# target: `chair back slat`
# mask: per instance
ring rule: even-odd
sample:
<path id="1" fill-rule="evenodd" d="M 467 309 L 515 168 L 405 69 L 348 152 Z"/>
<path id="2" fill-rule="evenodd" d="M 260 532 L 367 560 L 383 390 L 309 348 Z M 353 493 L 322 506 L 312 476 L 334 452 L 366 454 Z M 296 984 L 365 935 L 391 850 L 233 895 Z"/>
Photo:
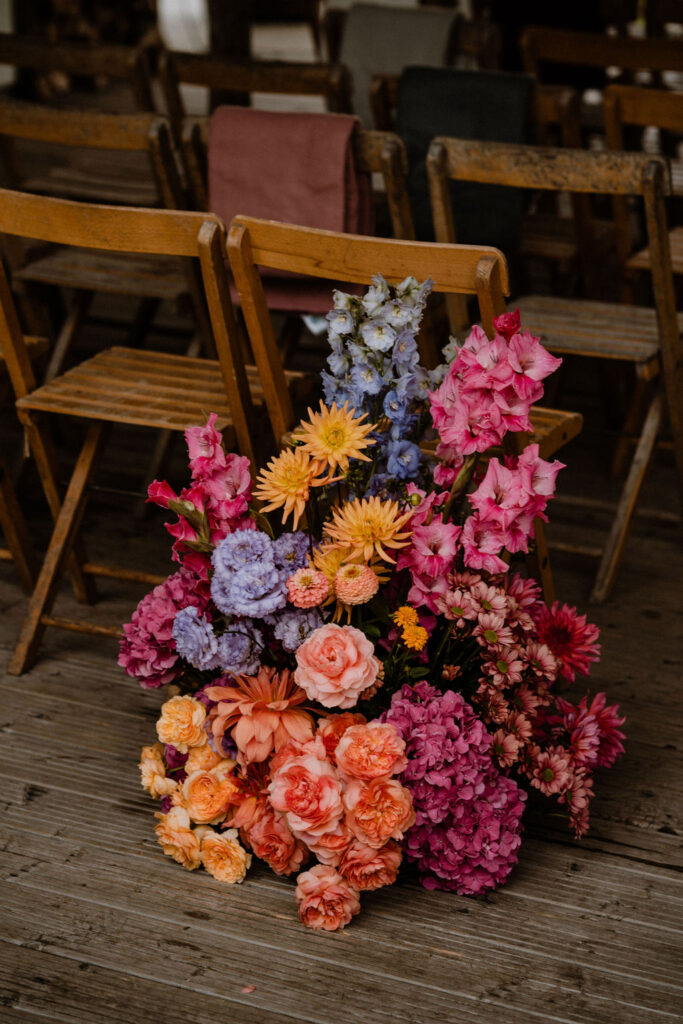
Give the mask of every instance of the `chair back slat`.
<path id="1" fill-rule="evenodd" d="M 664 193 L 670 193 L 670 177 L 666 160 L 641 154 L 604 152 L 596 153 L 587 151 L 517 145 L 440 137 L 433 140 L 428 159 L 428 166 L 433 166 L 437 159 L 441 161 L 445 173 L 450 179 L 525 188 L 622 195 L 637 195 L 643 193 L 643 174 L 649 161 L 658 159 L 662 166 Z"/>
<path id="2" fill-rule="evenodd" d="M 523 32 L 520 43 L 525 71 L 542 79 L 541 67 L 545 62 L 607 69 L 612 66 L 631 71 L 646 69 L 652 71 L 683 71 L 683 48 L 679 40 L 664 38 L 639 38 L 624 36 L 610 36 L 597 33 L 580 32 L 534 26 L 529 26 Z"/>
<path id="3" fill-rule="evenodd" d="M 621 126 L 625 124 L 645 127 L 651 125 L 667 130 L 683 134 L 683 94 L 659 89 L 647 89 L 635 86 L 610 85 L 606 88 L 604 96 L 604 114 L 607 143 L 610 148 L 622 148 Z"/>
<path id="4" fill-rule="evenodd" d="M 71 110 L 57 110 L 37 104 L 2 98 L 0 102 L 0 134 L 23 139 L 83 148 L 120 150 L 127 151 L 145 151 L 149 149 L 149 140 L 153 127 L 165 121 L 158 114 L 144 113 L 127 115 Z"/>

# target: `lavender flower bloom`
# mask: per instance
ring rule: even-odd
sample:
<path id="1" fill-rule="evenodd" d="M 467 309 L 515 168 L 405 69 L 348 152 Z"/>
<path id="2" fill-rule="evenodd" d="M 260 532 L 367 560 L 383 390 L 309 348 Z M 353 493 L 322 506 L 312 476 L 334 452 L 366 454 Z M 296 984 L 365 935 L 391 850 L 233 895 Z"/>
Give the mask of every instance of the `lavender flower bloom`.
<path id="1" fill-rule="evenodd" d="M 260 664 L 260 655 L 263 648 L 263 636 L 260 630 L 247 621 L 232 623 L 218 639 L 218 651 L 217 655 L 218 665 L 223 671 L 238 675 L 255 675 L 258 671 Z"/>
<path id="2" fill-rule="evenodd" d="M 366 345 L 374 351 L 382 352 L 386 352 L 393 347 L 397 337 L 396 332 L 393 327 L 386 322 L 378 319 L 372 319 L 363 324 L 360 330 L 361 336 Z"/>
<path id="3" fill-rule="evenodd" d="M 199 614 L 197 608 L 192 605 L 181 610 L 176 614 L 172 629 L 172 635 L 176 645 L 176 652 L 194 667 L 200 670 L 208 670 L 218 667 L 216 658 L 218 650 L 218 643 L 211 624 L 209 620 Z"/>
<path id="4" fill-rule="evenodd" d="M 370 479 L 366 488 L 365 496 L 369 497 L 376 496 L 385 499 L 394 498 L 391 488 L 392 481 L 395 479 L 388 473 L 375 473 Z"/>
<path id="5" fill-rule="evenodd" d="M 417 343 L 413 332 L 409 330 L 404 330 L 397 338 L 392 350 L 392 356 L 394 365 L 399 373 L 414 370 L 419 364 L 419 353 Z"/>
<path id="6" fill-rule="evenodd" d="M 226 614 L 260 618 L 286 606 L 286 590 L 280 574 L 273 564 L 265 562 L 260 565 L 245 567 L 232 575 L 227 586 L 216 585 L 217 575 L 213 577 L 211 589 L 212 596 L 219 609 Z"/>
<path id="7" fill-rule="evenodd" d="M 285 533 L 272 544 L 275 567 L 285 574 L 285 579 L 299 569 L 308 565 L 309 540 L 307 534 L 301 531 L 291 533 Z"/>
<path id="8" fill-rule="evenodd" d="M 274 635 L 282 644 L 285 650 L 294 653 L 312 631 L 323 625 L 323 621 L 317 609 L 287 609 L 277 620 L 274 630 Z"/>
<path id="9" fill-rule="evenodd" d="M 326 319 L 330 325 L 329 330 L 336 335 L 350 333 L 354 325 L 354 320 L 352 314 L 346 309 L 335 308 L 326 315 Z"/>
<path id="10" fill-rule="evenodd" d="M 341 290 L 335 289 L 333 292 L 333 301 L 335 310 L 348 310 L 351 306 L 353 296 L 343 292 Z"/>
<path id="11" fill-rule="evenodd" d="M 379 274 L 373 276 L 373 285 L 370 287 L 361 301 L 365 313 L 369 316 L 373 316 L 382 307 L 389 297 L 389 289 L 387 283 L 381 275 Z"/>
<path id="12" fill-rule="evenodd" d="M 367 363 L 354 365 L 350 374 L 352 383 L 359 389 L 370 395 L 375 395 L 379 393 L 385 385 L 385 381 L 376 369 Z"/>
<path id="13" fill-rule="evenodd" d="M 346 373 L 350 366 L 350 359 L 345 354 L 333 352 L 328 356 L 327 363 L 329 368 L 334 375 L 338 377 L 342 377 Z"/>
<path id="14" fill-rule="evenodd" d="M 382 316 L 392 327 L 401 328 L 412 326 L 414 321 L 414 309 L 409 305 L 396 300 L 386 303 L 381 312 Z"/>
<path id="15" fill-rule="evenodd" d="M 416 474 L 419 468 L 421 456 L 419 446 L 409 441 L 392 441 L 387 448 L 387 469 L 390 474 L 402 480 L 410 479 Z"/>
<path id="16" fill-rule="evenodd" d="M 271 539 L 263 531 L 241 530 L 231 534 L 222 539 L 213 552 L 212 561 L 216 574 L 223 576 L 236 572 L 246 567 L 265 564 L 274 565 Z"/>

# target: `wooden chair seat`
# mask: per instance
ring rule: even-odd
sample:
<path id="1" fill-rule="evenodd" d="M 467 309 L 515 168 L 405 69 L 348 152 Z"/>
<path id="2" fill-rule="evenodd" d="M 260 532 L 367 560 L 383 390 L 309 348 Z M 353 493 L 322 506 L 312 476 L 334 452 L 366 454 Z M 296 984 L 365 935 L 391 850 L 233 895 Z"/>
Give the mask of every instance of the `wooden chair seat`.
<path id="1" fill-rule="evenodd" d="M 76 416 L 84 418 L 180 431 L 203 421 L 210 411 L 218 413 L 217 427 L 223 431 L 226 445 L 230 448 L 236 444 L 229 407 L 218 361 L 115 347 L 99 353 L 17 401 L 17 408 Z M 302 397 L 310 387 L 310 378 L 300 371 L 286 371 L 285 378 L 293 397 Z M 255 365 L 245 367 L 253 405 L 258 407 L 264 404 L 263 388 Z"/>
<path id="2" fill-rule="evenodd" d="M 512 305 L 519 308 L 523 325 L 542 338 L 544 344 L 551 352 L 562 355 L 587 355 L 639 364 L 644 379 L 654 378 L 660 370 L 660 345 L 655 309 L 576 299 L 558 299 L 550 296 L 530 295 L 515 301 Z M 683 332 L 683 313 L 678 316 L 679 329 Z"/>
<path id="3" fill-rule="evenodd" d="M 187 279 L 180 269 L 178 260 L 137 255 L 95 252 L 91 250 L 60 248 L 32 260 L 13 274 L 13 280 L 100 292 L 106 292 L 167 300 L 176 300 L 188 291 Z"/>
<path id="4" fill-rule="evenodd" d="M 679 226 L 669 232 L 669 240 L 670 244 L 672 269 L 674 274 L 683 274 L 683 226 Z M 644 248 L 633 255 L 627 262 L 626 266 L 628 270 L 643 271 L 649 271 L 651 267 L 649 248 Z"/>

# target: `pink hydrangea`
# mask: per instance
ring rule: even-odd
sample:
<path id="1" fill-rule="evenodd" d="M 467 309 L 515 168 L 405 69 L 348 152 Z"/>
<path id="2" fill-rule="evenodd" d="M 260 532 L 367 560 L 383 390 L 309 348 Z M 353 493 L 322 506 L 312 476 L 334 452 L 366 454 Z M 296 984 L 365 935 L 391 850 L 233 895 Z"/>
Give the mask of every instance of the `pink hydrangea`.
<path id="1" fill-rule="evenodd" d="M 491 738 L 484 725 L 460 694 L 452 691 L 441 693 L 424 681 L 414 687 L 406 686 L 392 697 L 391 708 L 381 717 L 393 725 L 406 742 L 407 767 L 400 779 L 412 794 L 416 819 L 403 844 L 407 858 L 417 864 L 422 884 L 427 888 L 451 889 L 461 894 L 475 894 L 498 886 L 505 880 L 515 863 L 521 842 L 521 818 L 526 797 L 513 780 L 500 774 L 490 754 Z"/>
<path id="2" fill-rule="evenodd" d="M 174 680 L 180 672 L 177 666 L 178 658 L 172 634 L 173 622 L 178 611 L 189 606 L 196 607 L 202 615 L 210 602 L 206 585 L 193 573 L 183 567 L 144 597 L 133 614 L 130 622 L 123 626 L 118 663 L 130 676 L 137 678 L 142 688 L 157 688 Z"/>

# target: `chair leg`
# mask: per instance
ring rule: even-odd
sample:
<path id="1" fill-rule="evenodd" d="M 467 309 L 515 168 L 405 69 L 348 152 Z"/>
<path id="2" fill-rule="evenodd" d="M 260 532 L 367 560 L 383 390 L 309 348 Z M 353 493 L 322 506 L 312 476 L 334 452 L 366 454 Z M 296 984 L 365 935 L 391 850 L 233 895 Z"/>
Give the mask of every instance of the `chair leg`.
<path id="1" fill-rule="evenodd" d="M 23 421 L 28 433 L 29 443 L 41 480 L 44 492 L 54 520 L 56 521 L 60 513 L 62 503 L 57 482 L 57 458 L 51 441 L 39 427 L 39 417 L 20 413 L 20 417 Z M 68 568 L 75 596 L 80 603 L 93 604 L 98 596 L 94 579 L 83 572 L 81 567 L 87 560 L 82 543 L 78 539 L 74 544 L 68 560 Z"/>
<path id="2" fill-rule="evenodd" d="M 65 498 L 58 516 L 48 550 L 29 604 L 29 611 L 23 624 L 18 642 L 8 668 L 9 674 L 20 675 L 33 665 L 44 629 L 43 618 L 51 610 L 62 567 L 70 551 L 81 522 L 86 502 L 86 489 L 101 447 L 103 424 L 95 421 L 90 426 L 70 481 Z"/>
<path id="3" fill-rule="evenodd" d="M 0 458 L 0 525 L 16 569 L 24 588 L 29 594 L 33 591 L 37 574 L 37 567 L 26 524 L 4 462 Z"/>
<path id="4" fill-rule="evenodd" d="M 76 291 L 72 306 L 60 330 L 52 351 L 44 377 L 44 382 L 47 383 L 61 373 L 64 361 L 71 346 L 82 325 L 94 295 L 92 291 L 80 289 Z"/>
<path id="5" fill-rule="evenodd" d="M 540 519 L 536 519 L 534 526 L 534 548 L 528 559 L 532 572 L 542 587 L 545 602 L 549 607 L 555 600 L 555 591 L 544 522 Z"/>
<path id="6" fill-rule="evenodd" d="M 631 439 L 636 437 L 642 428 L 644 416 L 645 400 L 648 382 L 638 372 L 636 367 L 636 376 L 627 414 L 622 427 L 621 435 L 618 441 L 612 458 L 611 473 L 613 478 L 618 478 L 625 470 L 628 456 L 632 443 Z"/>
<path id="7" fill-rule="evenodd" d="M 656 442 L 662 418 L 663 400 L 662 393 L 658 392 L 651 402 L 629 472 L 620 498 L 607 542 L 604 549 L 589 602 L 598 605 L 606 600 L 612 588 L 623 552 L 631 519 L 637 502 L 647 468 Z"/>

